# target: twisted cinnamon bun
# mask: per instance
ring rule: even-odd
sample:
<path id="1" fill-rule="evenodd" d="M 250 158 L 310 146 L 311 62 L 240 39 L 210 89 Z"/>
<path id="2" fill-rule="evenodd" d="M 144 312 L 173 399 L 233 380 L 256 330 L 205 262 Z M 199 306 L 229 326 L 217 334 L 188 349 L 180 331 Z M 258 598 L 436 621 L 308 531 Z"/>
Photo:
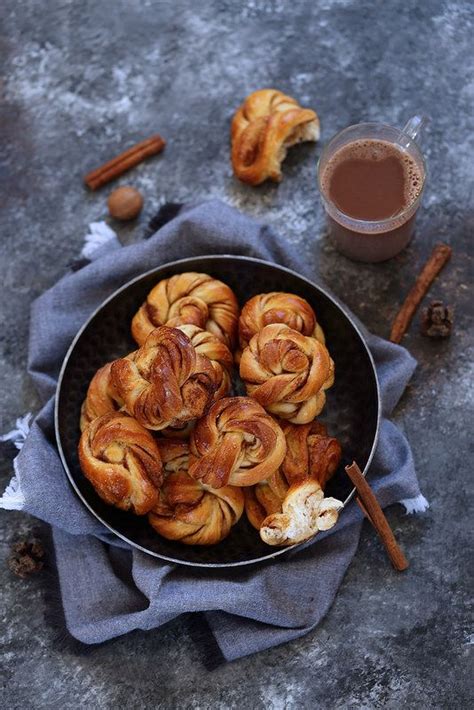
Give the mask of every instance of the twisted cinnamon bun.
<path id="1" fill-rule="evenodd" d="M 238 303 L 233 291 L 224 283 L 206 274 L 187 272 L 161 281 L 153 288 L 132 320 L 132 335 L 138 344 L 142 345 L 152 330 L 157 327 L 165 324 L 172 327 L 187 323 L 195 325 L 211 332 L 231 348 L 235 345 L 238 316 Z"/>
<path id="2" fill-rule="evenodd" d="M 307 337 L 283 324 L 273 324 L 265 327 L 253 336 L 248 347 L 243 351 L 240 364 L 240 374 L 246 385 L 247 393 L 257 401 L 269 412 L 297 424 L 309 423 L 323 409 L 326 399 L 325 392 L 334 382 L 334 364 L 325 346 L 312 337 Z"/>
<path id="3" fill-rule="evenodd" d="M 81 432 L 92 421 L 102 415 L 120 410 L 122 403 L 119 396 L 115 390 L 111 381 L 111 362 L 102 367 L 96 372 L 91 381 L 84 401 L 81 408 L 80 426 Z"/>
<path id="4" fill-rule="evenodd" d="M 253 92 L 247 97 L 234 116 L 231 129 L 232 163 L 235 175 L 244 182 L 256 185 L 268 179 L 279 182 L 282 176 L 281 164 L 285 158 L 288 147 L 303 141 L 318 141 L 320 132 L 318 115 L 313 110 L 302 108 L 296 100 L 274 89 L 266 89 Z"/>
<path id="5" fill-rule="evenodd" d="M 220 488 L 228 484 L 236 486 L 248 486 L 268 477 L 277 470 L 283 460 L 286 449 L 286 442 L 282 431 L 277 423 L 255 400 L 245 397 L 234 397 L 222 399 L 213 404 L 206 415 L 198 422 L 190 440 L 191 455 L 189 472 L 191 476 L 215 488 Z"/>
<path id="6" fill-rule="evenodd" d="M 143 515 L 149 512 L 158 501 L 158 491 L 163 479 L 162 465 L 159 450 L 151 434 L 134 419 L 121 413 L 109 413 L 93 420 L 84 430 L 81 436 L 78 450 L 81 469 L 100 497 L 107 503 L 123 510 L 130 511 L 138 515 Z"/>
<path id="7" fill-rule="evenodd" d="M 232 527 L 241 517 L 244 505 L 243 493 L 240 489 L 228 485 L 215 490 L 188 475 L 189 449 L 187 442 L 162 440 L 158 443 L 165 470 L 165 481 L 159 493 L 159 500 L 149 515 L 149 522 L 156 531 L 167 539 L 176 540 L 186 544 L 208 545 L 218 543 L 228 535 Z"/>
<path id="8" fill-rule="evenodd" d="M 169 427 L 180 427 L 186 423 L 201 416 L 211 401 L 219 385 L 216 379 L 216 371 L 208 358 L 198 354 L 187 336 L 178 329 L 162 326 L 152 331 L 143 346 L 126 358 L 120 359 L 111 364 L 111 374 L 113 386 L 123 402 L 124 409 L 148 429 L 159 430 Z"/>
<path id="9" fill-rule="evenodd" d="M 327 482 L 334 474 L 340 462 L 341 456 L 341 447 L 337 439 L 329 436 L 326 427 L 320 423 L 315 421 L 306 425 L 296 425 L 286 422 L 280 422 L 286 440 L 287 446 L 286 454 L 279 470 L 268 479 L 261 481 L 254 486 L 244 490 L 245 498 L 245 509 L 249 520 L 254 527 L 259 529 L 268 515 L 282 512 L 282 506 L 290 487 L 307 480 L 315 480 L 323 491 Z"/>
<path id="10" fill-rule="evenodd" d="M 271 324 L 282 323 L 306 336 L 313 336 L 323 344 L 325 343 L 324 334 L 316 319 L 314 311 L 306 300 L 294 294 L 283 292 L 271 292 L 256 295 L 245 303 L 239 318 L 239 336 L 240 346 L 242 350 L 247 347 L 252 337 L 266 326 Z"/>
<path id="11" fill-rule="evenodd" d="M 328 435 L 326 426 L 316 421 L 303 425 L 296 425 L 286 422 L 281 424 L 286 439 L 287 447 L 286 455 L 281 467 L 282 472 L 289 485 L 310 478 L 316 480 L 324 491 L 326 484 L 336 471 L 340 463 L 342 452 L 339 441 L 335 438 Z"/>

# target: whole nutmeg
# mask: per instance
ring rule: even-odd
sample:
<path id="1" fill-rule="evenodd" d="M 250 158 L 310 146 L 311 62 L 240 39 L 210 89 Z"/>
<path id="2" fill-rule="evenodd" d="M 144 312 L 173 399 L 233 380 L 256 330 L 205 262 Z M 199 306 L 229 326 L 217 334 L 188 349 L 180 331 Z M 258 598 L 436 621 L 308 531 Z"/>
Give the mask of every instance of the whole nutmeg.
<path id="1" fill-rule="evenodd" d="M 128 220 L 133 219 L 138 216 L 143 206 L 143 198 L 140 192 L 131 186 L 122 186 L 113 191 L 108 198 L 108 207 L 110 215 L 115 218 L 121 220 Z"/>

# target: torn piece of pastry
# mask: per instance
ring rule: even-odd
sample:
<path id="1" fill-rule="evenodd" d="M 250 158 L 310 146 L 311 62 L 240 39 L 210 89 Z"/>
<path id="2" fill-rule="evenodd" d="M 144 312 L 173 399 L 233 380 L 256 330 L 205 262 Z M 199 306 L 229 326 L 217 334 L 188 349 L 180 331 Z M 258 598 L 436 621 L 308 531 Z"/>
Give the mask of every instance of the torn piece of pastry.
<path id="1" fill-rule="evenodd" d="M 145 515 L 158 503 L 158 490 L 163 480 L 162 465 L 159 450 L 153 436 L 134 419 L 122 413 L 110 413 L 95 419 L 85 428 L 81 436 L 78 450 L 81 469 L 100 497 L 107 503 L 125 511 L 130 511 L 138 515 Z"/>
<path id="2" fill-rule="evenodd" d="M 294 294 L 283 292 L 270 292 L 256 295 L 246 302 L 239 317 L 239 339 L 241 350 L 247 347 L 252 337 L 266 326 L 271 324 L 282 323 L 306 336 L 313 336 L 324 345 L 325 341 L 323 330 L 318 323 L 313 309 L 306 300 Z"/>
<path id="3" fill-rule="evenodd" d="M 284 457 L 286 450 L 285 438 L 279 424 L 254 400 L 247 397 L 233 397 L 222 399 L 212 405 L 206 415 L 198 421 L 190 440 L 191 455 L 189 472 L 191 476 L 214 488 L 220 488 L 226 485 L 249 486 L 267 478 L 278 469 Z"/>
<path id="4" fill-rule="evenodd" d="M 81 432 L 92 421 L 102 415 L 120 410 L 122 402 L 111 381 L 111 362 L 102 367 L 96 372 L 91 381 L 84 401 L 81 408 L 80 425 Z"/>
<path id="5" fill-rule="evenodd" d="M 208 358 L 198 354 L 188 337 L 179 329 L 163 326 L 153 330 L 140 348 L 129 356 L 115 361 L 111 364 L 111 374 L 113 386 L 121 399 L 126 412 L 135 418 L 148 429 L 159 430 L 169 427 L 179 427 L 203 415 L 220 384 L 216 381 L 216 371 Z"/>
<path id="6" fill-rule="evenodd" d="M 320 134 L 319 119 L 315 111 L 301 107 L 296 100 L 275 89 L 263 89 L 250 94 L 236 112 L 232 120 L 231 133 L 231 152 L 232 164 L 235 175 L 242 181 L 252 185 L 257 185 L 268 179 L 278 182 L 282 179 L 281 164 L 286 157 L 287 149 L 294 144 L 306 141 L 318 141 Z"/>
<path id="7" fill-rule="evenodd" d="M 326 398 L 325 391 L 334 383 L 334 364 L 325 346 L 313 337 L 307 337 L 283 324 L 272 324 L 265 327 L 252 337 L 248 347 L 242 353 L 240 364 L 240 374 L 246 386 L 247 394 L 255 399 L 268 411 L 277 416 L 296 424 L 309 423 L 319 414 L 325 405 Z"/>
<path id="8" fill-rule="evenodd" d="M 165 325 L 172 327 L 185 323 L 193 324 L 211 332 L 232 349 L 235 345 L 239 312 L 238 303 L 234 293 L 226 284 L 206 274 L 191 272 L 187 272 L 162 280 L 151 290 L 146 299 L 132 320 L 132 335 L 138 344 L 142 345 L 151 331 L 158 326 Z"/>
<path id="9" fill-rule="evenodd" d="M 322 423 L 315 421 L 305 425 L 296 425 L 281 421 L 280 425 L 285 435 L 287 449 L 285 457 L 278 471 L 273 474 L 266 480 L 261 481 L 254 486 L 244 489 L 245 501 L 245 508 L 248 519 L 256 529 L 260 529 L 264 519 L 270 514 L 282 512 L 282 505 L 291 485 L 310 479 L 316 480 L 323 490 L 327 482 L 335 473 L 340 462 L 341 456 L 341 447 L 337 439 L 328 435 L 326 427 Z"/>
<path id="10" fill-rule="evenodd" d="M 343 503 L 335 498 L 325 498 L 321 487 L 316 480 L 308 480 L 291 486 L 282 505 L 282 512 L 269 515 L 263 522 L 260 528 L 260 535 L 262 540 L 269 545 L 290 545 L 305 541 L 321 531 L 330 529 L 335 525 L 338 519 L 339 512 L 343 507 Z"/>
<path id="11" fill-rule="evenodd" d="M 189 450 L 188 442 L 167 440 L 159 440 L 158 444 L 165 471 L 165 480 L 160 490 L 158 502 L 148 516 L 151 526 L 165 538 L 179 541 L 186 544 L 208 545 L 217 543 L 224 539 L 241 516 L 244 508 L 244 497 L 240 488 L 225 486 L 219 489 L 214 489 L 188 476 Z"/>

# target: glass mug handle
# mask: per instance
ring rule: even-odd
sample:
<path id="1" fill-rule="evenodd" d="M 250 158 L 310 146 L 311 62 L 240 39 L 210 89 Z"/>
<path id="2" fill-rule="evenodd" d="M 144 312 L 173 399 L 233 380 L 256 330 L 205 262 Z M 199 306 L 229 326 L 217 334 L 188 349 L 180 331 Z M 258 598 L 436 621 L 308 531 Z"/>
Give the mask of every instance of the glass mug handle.
<path id="1" fill-rule="evenodd" d="M 408 135 L 411 140 L 415 141 L 419 140 L 420 135 L 423 128 L 427 125 L 429 119 L 426 115 L 418 114 L 411 117 L 402 129 L 403 134 Z"/>

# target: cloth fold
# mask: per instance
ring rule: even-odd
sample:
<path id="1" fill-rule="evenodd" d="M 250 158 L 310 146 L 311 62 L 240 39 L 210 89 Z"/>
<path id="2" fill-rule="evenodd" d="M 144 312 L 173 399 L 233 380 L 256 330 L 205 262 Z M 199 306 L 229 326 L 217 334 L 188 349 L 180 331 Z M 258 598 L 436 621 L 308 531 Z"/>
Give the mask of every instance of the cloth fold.
<path id="1" fill-rule="evenodd" d="M 201 569 L 163 563 L 132 548 L 109 532 L 84 508 L 65 477 L 54 440 L 54 394 L 62 360 L 76 332 L 98 305 L 124 283 L 159 264 L 188 256 L 215 254 L 234 254 L 252 256 L 283 264 L 311 278 L 308 267 L 287 241 L 269 228 L 216 200 L 171 211 L 174 217 L 148 239 L 127 247 L 117 248 L 62 279 L 32 304 L 28 369 L 44 403 L 15 461 L 15 492 L 23 510 L 51 524 L 66 625 L 72 635 L 85 643 L 98 643 L 136 629 L 151 630 L 186 612 L 202 612 L 224 659 L 231 660 L 297 638 L 315 627 L 327 612 L 357 548 L 363 515 L 353 502 L 344 510 L 336 527 L 300 549 L 269 563 L 227 570 Z M 400 430 L 388 419 L 404 390 L 417 364 L 405 349 L 364 332 L 376 364 L 381 388 L 383 413 L 379 442 L 368 476 L 381 505 L 421 498 L 410 447 Z"/>

